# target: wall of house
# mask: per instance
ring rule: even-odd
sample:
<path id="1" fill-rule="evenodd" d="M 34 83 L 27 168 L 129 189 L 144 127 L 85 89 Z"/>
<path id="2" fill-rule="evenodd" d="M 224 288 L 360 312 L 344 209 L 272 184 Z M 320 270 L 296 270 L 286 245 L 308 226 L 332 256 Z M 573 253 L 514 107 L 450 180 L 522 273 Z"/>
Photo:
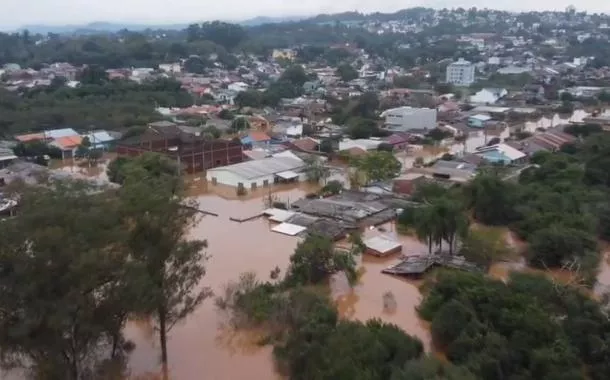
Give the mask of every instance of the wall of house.
<path id="1" fill-rule="evenodd" d="M 248 179 L 249 178 L 244 178 L 228 170 L 216 169 L 206 171 L 206 178 L 209 183 L 216 184 L 220 184 L 235 187 L 239 187 L 240 182 L 246 189 L 249 189 L 263 187 L 270 185 L 274 183 L 274 176 L 271 175 Z"/>
<path id="2" fill-rule="evenodd" d="M 432 129 L 436 127 L 437 119 L 437 111 L 434 109 L 419 108 L 411 109 L 399 109 L 386 113 L 385 122 L 389 129 L 400 131 L 405 131 L 413 129 Z"/>
<path id="3" fill-rule="evenodd" d="M 241 182 L 245 188 L 249 190 L 257 188 L 266 187 L 274 184 L 277 177 L 273 174 L 250 179 L 244 178 L 228 170 L 222 168 L 208 170 L 206 173 L 206 180 L 212 184 L 220 184 L 228 186 L 238 187 Z M 304 181 L 306 178 L 306 174 L 300 174 L 296 181 Z"/>
<path id="4" fill-rule="evenodd" d="M 470 127 L 483 128 L 484 126 L 484 122 L 481 120 L 474 118 L 469 118 L 468 121 L 468 126 Z"/>

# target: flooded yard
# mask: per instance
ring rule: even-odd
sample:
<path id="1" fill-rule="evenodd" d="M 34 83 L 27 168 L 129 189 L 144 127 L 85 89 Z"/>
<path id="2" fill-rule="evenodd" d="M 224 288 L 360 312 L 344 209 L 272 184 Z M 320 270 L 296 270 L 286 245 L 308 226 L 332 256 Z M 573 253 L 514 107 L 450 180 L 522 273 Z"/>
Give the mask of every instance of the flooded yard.
<path id="1" fill-rule="evenodd" d="M 264 204 L 261 196 L 245 200 L 225 199 L 216 195 L 208 194 L 197 196 L 200 208 L 217 213 L 220 217 L 206 216 L 192 232 L 193 237 L 207 239 L 209 244 L 207 252 L 211 256 L 206 266 L 207 272 L 202 283 L 220 293 L 228 282 L 237 279 L 240 273 L 251 271 L 256 273 L 260 279 L 268 279 L 271 271 L 278 265 L 284 272 L 299 239 L 270 231 L 271 224 L 265 217 L 242 223 L 228 221 L 230 217 L 244 217 L 253 215 L 263 210 Z M 262 338 L 258 334 L 233 331 L 225 325 L 225 317 L 217 311 L 213 299 L 208 299 L 185 321 L 175 326 L 169 335 L 168 347 L 170 379 L 189 380 L 205 379 L 224 380 L 248 378 L 273 380 L 280 378 L 274 369 L 271 347 L 261 347 L 257 344 Z M 340 314 L 346 318 L 364 320 L 376 317 L 395 324 L 421 339 L 429 347 L 430 340 L 425 323 L 418 318 L 415 308 L 420 302 L 418 283 L 382 274 L 380 270 L 391 264 L 395 257 L 387 259 L 377 259 L 365 255 L 361 260 L 361 277 L 359 282 L 352 290 L 344 278 L 338 276 L 331 281 L 331 293 L 337 303 Z M 154 378 L 160 374 L 158 338 L 149 324 L 142 321 L 130 323 L 126 329 L 126 337 L 135 343 L 136 347 L 130 357 L 130 370 L 133 378 Z M 304 187 L 278 191 L 274 194 L 281 200 L 298 199 L 311 190 L 306 184 Z M 410 237 L 401 237 L 405 252 L 417 253 L 427 248 Z M 391 291 L 396 300 L 396 307 L 391 310 L 384 310 L 383 295 Z M 384 234 L 395 234 L 393 224 L 386 224 Z M 368 230 L 365 235 L 379 234 L 379 230 Z"/>

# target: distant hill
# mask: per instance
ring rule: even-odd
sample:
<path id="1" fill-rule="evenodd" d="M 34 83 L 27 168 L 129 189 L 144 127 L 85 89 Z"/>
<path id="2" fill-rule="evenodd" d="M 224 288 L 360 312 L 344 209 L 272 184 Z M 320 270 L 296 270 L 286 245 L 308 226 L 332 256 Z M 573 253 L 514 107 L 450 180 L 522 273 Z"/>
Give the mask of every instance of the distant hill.
<path id="1" fill-rule="evenodd" d="M 106 22 L 96 22 L 92 23 L 79 25 L 60 25 L 56 26 L 50 25 L 27 25 L 17 29 L 20 31 L 27 30 L 33 33 L 48 34 L 46 33 L 67 34 L 72 34 L 113 33 L 125 29 L 132 31 L 140 31 L 148 29 L 152 29 L 177 30 L 184 29 L 191 23 L 173 24 L 130 24 Z M 303 20 L 307 16 L 271 17 L 260 16 L 254 18 L 241 21 L 226 21 L 236 23 L 247 27 L 260 25 L 270 23 L 278 23 Z"/>

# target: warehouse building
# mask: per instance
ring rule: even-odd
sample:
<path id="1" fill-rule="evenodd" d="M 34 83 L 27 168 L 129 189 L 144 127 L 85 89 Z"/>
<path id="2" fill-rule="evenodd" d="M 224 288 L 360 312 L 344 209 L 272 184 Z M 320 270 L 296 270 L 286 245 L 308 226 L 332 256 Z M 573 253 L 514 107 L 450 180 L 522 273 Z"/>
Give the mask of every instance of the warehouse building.
<path id="1" fill-rule="evenodd" d="M 241 187 L 253 189 L 260 187 L 265 187 L 275 183 L 288 182 L 295 182 L 303 180 L 306 176 L 303 172 L 305 165 L 304 161 L 293 155 L 277 155 L 275 156 L 216 168 L 207 170 L 206 179 L 213 184 L 221 184 L 236 187 Z"/>
<path id="2" fill-rule="evenodd" d="M 380 116 L 385 118 L 385 128 L 390 131 L 395 132 L 406 132 L 415 130 L 422 131 L 430 130 L 436 128 L 437 124 L 437 109 L 419 108 L 415 108 L 407 106 L 385 110 Z"/>

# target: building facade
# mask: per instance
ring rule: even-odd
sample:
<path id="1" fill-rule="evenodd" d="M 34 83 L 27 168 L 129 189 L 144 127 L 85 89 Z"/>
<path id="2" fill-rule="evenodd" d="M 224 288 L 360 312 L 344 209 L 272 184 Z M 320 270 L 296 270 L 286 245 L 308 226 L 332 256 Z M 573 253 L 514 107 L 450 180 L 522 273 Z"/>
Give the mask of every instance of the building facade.
<path id="1" fill-rule="evenodd" d="M 452 63 L 447 66 L 446 75 L 446 82 L 454 84 L 460 86 L 469 86 L 475 82 L 475 66 L 470 62 L 461 58 L 457 61 Z"/>
<path id="2" fill-rule="evenodd" d="M 380 115 L 385 118 L 385 125 L 386 129 L 396 132 L 403 132 L 411 130 L 428 130 L 436 128 L 437 122 L 437 109 L 421 108 L 417 108 L 405 106 L 386 110 Z"/>
<path id="3" fill-rule="evenodd" d="M 149 129 L 143 134 L 116 143 L 116 150 L 118 155 L 131 157 L 138 156 L 146 152 L 153 152 L 163 154 L 174 160 L 179 162 L 180 166 L 188 173 L 197 173 L 212 168 L 238 163 L 243 161 L 242 145 L 239 141 L 218 139 L 208 140 L 201 136 L 189 134 L 174 129 L 161 131 L 157 129 Z"/>

